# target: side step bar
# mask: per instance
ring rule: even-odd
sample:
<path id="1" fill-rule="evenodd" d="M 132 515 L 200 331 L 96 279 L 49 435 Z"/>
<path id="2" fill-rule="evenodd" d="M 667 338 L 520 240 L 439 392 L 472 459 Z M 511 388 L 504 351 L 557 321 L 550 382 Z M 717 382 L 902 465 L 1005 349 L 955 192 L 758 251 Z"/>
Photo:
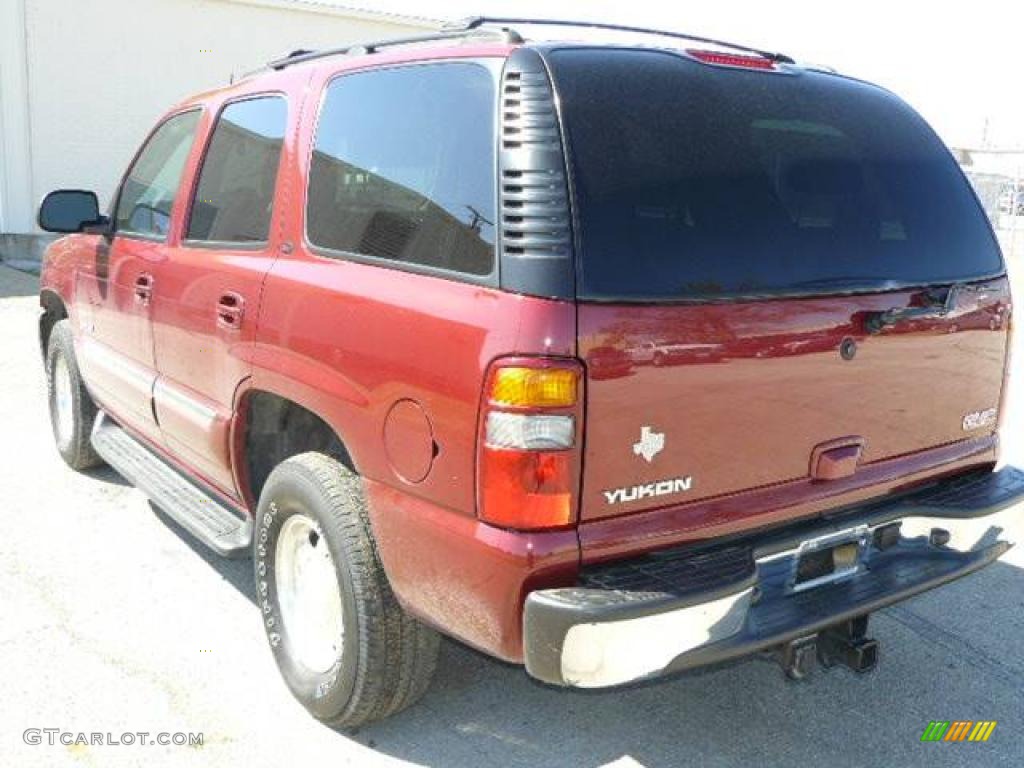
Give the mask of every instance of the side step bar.
<path id="1" fill-rule="evenodd" d="M 152 499 L 154 503 L 201 542 L 219 554 L 228 557 L 239 557 L 248 555 L 252 537 L 252 526 L 250 520 L 233 511 L 199 487 L 111 420 L 102 411 L 96 420 L 91 439 L 96 452 L 118 473 Z"/>

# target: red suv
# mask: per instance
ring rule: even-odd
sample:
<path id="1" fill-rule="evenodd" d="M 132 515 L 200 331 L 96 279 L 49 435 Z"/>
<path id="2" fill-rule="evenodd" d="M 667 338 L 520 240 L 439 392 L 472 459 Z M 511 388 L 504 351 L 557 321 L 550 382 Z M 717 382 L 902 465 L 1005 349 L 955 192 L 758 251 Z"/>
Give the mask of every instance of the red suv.
<path id="1" fill-rule="evenodd" d="M 436 36 L 291 56 L 234 85 L 184 101 L 161 120 L 128 168 L 107 217 L 88 191 L 55 191 L 41 204 L 40 226 L 69 235 L 49 248 L 42 276 L 40 328 L 55 439 L 63 458 L 77 470 L 105 460 L 214 551 L 254 557 L 257 600 L 273 655 L 295 696 L 319 719 L 349 726 L 392 714 L 420 697 L 431 679 L 441 632 L 560 686 L 613 686 L 768 650 L 797 678 L 817 660 L 865 671 L 875 666 L 878 644 L 866 635 L 869 613 L 991 564 L 1011 546 L 1008 519 L 1020 515 L 1024 473 L 997 465 L 999 411 L 1006 388 L 1011 302 L 1004 263 L 986 216 L 952 157 L 921 118 L 895 96 L 877 87 L 765 52 L 635 28 L 629 42 L 527 42 L 503 20 L 478 21 Z"/>

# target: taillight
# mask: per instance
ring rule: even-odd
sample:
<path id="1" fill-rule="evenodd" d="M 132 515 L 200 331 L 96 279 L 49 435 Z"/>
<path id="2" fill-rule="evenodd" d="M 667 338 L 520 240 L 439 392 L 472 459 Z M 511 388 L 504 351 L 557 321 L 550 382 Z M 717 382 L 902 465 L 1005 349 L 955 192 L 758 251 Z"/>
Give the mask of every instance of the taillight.
<path id="1" fill-rule="evenodd" d="M 550 407 L 570 407 L 576 405 L 578 385 L 578 371 L 574 369 L 549 367 L 537 368 L 510 365 L 506 367 L 496 367 L 491 378 L 490 399 L 493 404 L 500 406 Z"/>
<path id="2" fill-rule="evenodd" d="M 582 368 L 576 361 L 554 358 L 517 358 L 497 361 L 486 376 L 481 415 L 478 454 L 478 506 L 481 519 L 496 526 L 524 530 L 566 527 L 575 523 L 580 466 Z"/>
<path id="3" fill-rule="evenodd" d="M 685 52 L 692 57 L 704 63 L 722 66 L 736 67 L 760 70 L 776 70 L 776 64 L 772 59 L 761 56 L 740 55 L 709 50 L 689 49 Z"/>

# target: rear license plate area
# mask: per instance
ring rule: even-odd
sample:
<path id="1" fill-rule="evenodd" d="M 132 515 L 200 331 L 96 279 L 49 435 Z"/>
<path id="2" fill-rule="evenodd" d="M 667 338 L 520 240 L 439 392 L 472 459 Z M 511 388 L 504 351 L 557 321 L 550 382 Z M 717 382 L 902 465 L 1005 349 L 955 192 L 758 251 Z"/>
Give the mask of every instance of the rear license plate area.
<path id="1" fill-rule="evenodd" d="M 792 574 L 789 584 L 790 591 L 797 592 L 840 581 L 854 576 L 862 567 L 863 555 L 867 539 L 867 527 L 827 535 L 803 542 L 795 553 Z"/>

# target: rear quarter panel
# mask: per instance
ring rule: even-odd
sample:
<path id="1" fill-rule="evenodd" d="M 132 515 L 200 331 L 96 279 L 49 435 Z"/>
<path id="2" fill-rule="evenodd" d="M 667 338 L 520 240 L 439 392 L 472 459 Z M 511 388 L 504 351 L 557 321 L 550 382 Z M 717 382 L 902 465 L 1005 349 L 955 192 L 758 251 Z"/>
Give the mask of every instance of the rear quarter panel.
<path id="1" fill-rule="evenodd" d="M 284 171 L 291 196 L 283 224 L 282 253 L 267 277 L 262 300 L 251 387 L 285 396 L 318 414 L 339 434 L 359 471 L 366 477 L 464 515 L 475 514 L 474 484 L 476 423 L 485 369 L 495 357 L 517 354 L 575 355 L 575 310 L 573 304 L 508 294 L 490 287 L 339 258 L 328 258 L 315 253 L 305 239 L 305 200 L 319 107 L 326 83 L 345 71 L 366 65 L 336 62 L 319 70 L 311 79 L 294 161 Z M 422 463 L 425 454 L 429 468 L 421 479 L 401 470 L 411 463 Z M 445 53 L 444 58 L 480 56 L 481 52 L 471 48 Z M 387 448 L 384 436 L 388 413 L 405 400 L 388 428 Z M 404 63 L 400 56 L 382 55 L 375 64 Z"/>
<path id="2" fill-rule="evenodd" d="M 483 380 L 491 359 L 516 352 L 572 355 L 575 341 L 575 317 L 572 305 L 506 294 L 484 287 L 300 252 L 279 260 L 266 280 L 251 386 L 289 398 L 321 416 L 340 436 L 365 482 L 372 526 L 379 553 L 393 591 L 404 609 L 449 635 L 508 661 L 522 660 L 521 611 L 528 590 L 542 586 L 572 584 L 580 556 L 576 530 L 528 534 L 499 530 L 475 519 L 476 428 Z M 425 458 L 429 467 L 422 479 L 404 470 Z M 419 419 L 388 418 L 398 412 L 419 414 Z"/>
<path id="3" fill-rule="evenodd" d="M 550 354 L 572 354 L 572 310 L 557 303 L 508 295 L 489 288 L 374 266 L 298 253 L 275 264 L 265 285 L 252 386 L 296 400 L 322 417 L 339 433 L 361 474 L 466 514 L 473 514 L 476 422 L 484 373 L 491 359 L 512 353 L 544 351 Z M 385 449 L 385 419 L 399 401 L 413 401 L 430 424 L 434 447 L 410 444 L 423 436 L 400 431 Z M 403 461 L 394 451 L 415 451 L 425 447 L 435 455 L 425 477 L 417 482 L 400 471 Z M 523 313 L 544 315 L 543 327 L 520 337 Z"/>

